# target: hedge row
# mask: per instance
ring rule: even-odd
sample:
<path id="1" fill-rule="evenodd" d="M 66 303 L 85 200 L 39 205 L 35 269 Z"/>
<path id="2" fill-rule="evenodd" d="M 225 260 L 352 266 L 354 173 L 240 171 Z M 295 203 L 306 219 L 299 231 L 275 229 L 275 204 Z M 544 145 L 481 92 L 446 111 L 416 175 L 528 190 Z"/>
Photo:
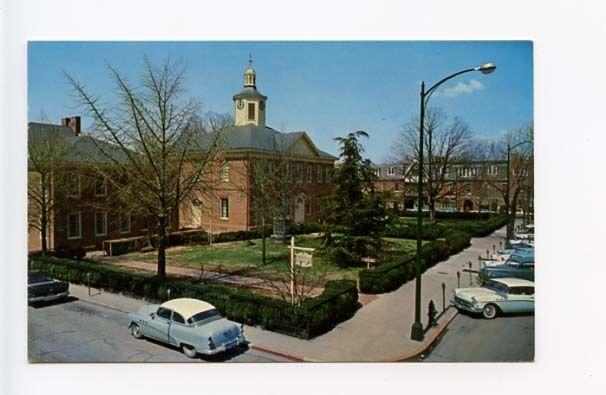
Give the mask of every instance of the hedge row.
<path id="1" fill-rule="evenodd" d="M 415 254 L 410 254 L 403 259 L 382 264 L 373 269 L 364 269 L 359 272 L 359 286 L 361 292 L 366 293 L 375 294 L 389 292 L 398 288 L 403 284 L 415 277 Z M 421 252 L 422 262 L 422 272 L 452 255 L 460 251 L 469 245 L 470 237 L 468 234 L 462 233 L 451 241 L 445 238 L 441 238 L 424 245 Z"/>
<path id="2" fill-rule="evenodd" d="M 498 215 L 497 213 L 485 212 L 458 212 L 454 211 L 452 212 L 436 211 L 435 215 L 436 219 L 447 220 L 447 219 L 470 220 L 485 220 L 489 219 Z M 417 211 L 407 210 L 401 210 L 398 212 L 399 216 L 408 217 L 417 217 Z M 428 218 L 429 216 L 429 211 L 423 211 L 423 217 Z"/>
<path id="3" fill-rule="evenodd" d="M 126 269 L 110 265 L 87 261 L 76 261 L 51 257 L 33 257 L 30 262 L 31 268 L 49 273 L 56 278 L 78 284 L 88 284 L 87 273 L 90 273 L 90 286 L 108 291 L 126 294 L 157 302 L 166 300 L 169 288 L 171 298 L 188 297 L 202 299 L 212 304 L 227 317 L 233 320 L 250 325 L 258 325 L 266 329 L 308 339 L 326 332 L 339 323 L 353 316 L 358 306 L 358 295 L 355 282 L 348 280 L 332 281 L 326 282 L 324 292 L 319 296 L 305 300 L 299 307 L 294 307 L 287 301 L 253 293 L 247 290 L 229 288 L 214 284 L 210 284 L 179 279 L 162 279 L 148 274 L 133 272 Z"/>
<path id="4" fill-rule="evenodd" d="M 494 215 L 484 220 L 478 220 L 450 223 L 447 221 L 435 223 L 436 224 L 424 223 L 422 230 L 422 240 L 435 240 L 443 237 L 450 232 L 462 231 L 470 234 L 474 237 L 483 237 L 491 233 L 496 229 L 506 224 L 507 220 L 507 215 Z M 385 237 L 416 239 L 417 235 L 417 228 L 416 223 L 397 223 L 391 225 L 385 233 Z M 471 213 L 474 214 L 481 214 L 479 213 Z"/>
<path id="5" fill-rule="evenodd" d="M 483 237 L 506 224 L 507 219 L 505 215 L 491 217 L 488 221 L 459 224 L 445 228 L 439 238 L 423 246 L 421 254 L 423 272 L 427 269 L 468 247 L 472 237 Z M 414 279 L 416 273 L 415 266 L 415 254 L 411 254 L 397 261 L 383 263 L 372 269 L 364 269 L 359 272 L 359 283 L 360 291 L 364 293 L 382 293 L 395 290 L 408 281 Z"/>

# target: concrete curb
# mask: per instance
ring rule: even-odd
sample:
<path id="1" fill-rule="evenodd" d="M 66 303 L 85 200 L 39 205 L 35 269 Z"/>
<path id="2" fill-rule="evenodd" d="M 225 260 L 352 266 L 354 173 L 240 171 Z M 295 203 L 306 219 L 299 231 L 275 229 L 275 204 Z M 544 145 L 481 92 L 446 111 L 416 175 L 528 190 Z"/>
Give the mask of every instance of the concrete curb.
<path id="1" fill-rule="evenodd" d="M 307 358 L 298 356 L 281 351 L 272 349 L 264 346 L 253 344 L 252 343 L 248 345 L 250 348 L 267 353 L 290 359 L 296 362 L 321 362 L 308 359 Z"/>
<path id="2" fill-rule="evenodd" d="M 445 322 L 438 326 L 434 333 L 427 339 L 422 343 L 421 347 L 411 354 L 402 356 L 390 362 L 413 362 L 423 353 L 432 346 L 441 334 L 443 333 L 458 314 L 458 310 L 455 310 L 455 313 Z"/>

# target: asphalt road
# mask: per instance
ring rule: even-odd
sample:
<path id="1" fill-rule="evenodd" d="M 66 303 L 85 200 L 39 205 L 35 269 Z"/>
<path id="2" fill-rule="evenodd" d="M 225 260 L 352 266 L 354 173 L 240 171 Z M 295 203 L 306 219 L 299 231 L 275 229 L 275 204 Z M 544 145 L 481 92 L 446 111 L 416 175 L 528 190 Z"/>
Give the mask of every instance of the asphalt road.
<path id="1" fill-rule="evenodd" d="M 291 362 L 290 360 L 246 347 L 238 348 L 220 356 L 204 357 L 189 359 L 180 350 L 164 344 L 146 339 L 138 340 L 131 337 L 127 325 L 127 317 L 125 313 L 72 298 L 68 301 L 28 307 L 28 356 L 30 362 L 204 362 Z"/>
<path id="2" fill-rule="evenodd" d="M 450 325 L 447 330 L 429 352 L 419 360 L 431 362 L 518 362 L 522 361 L 531 362 L 534 358 L 534 315 L 516 315 L 500 316 L 492 320 L 487 320 L 480 317 L 460 312 Z"/>

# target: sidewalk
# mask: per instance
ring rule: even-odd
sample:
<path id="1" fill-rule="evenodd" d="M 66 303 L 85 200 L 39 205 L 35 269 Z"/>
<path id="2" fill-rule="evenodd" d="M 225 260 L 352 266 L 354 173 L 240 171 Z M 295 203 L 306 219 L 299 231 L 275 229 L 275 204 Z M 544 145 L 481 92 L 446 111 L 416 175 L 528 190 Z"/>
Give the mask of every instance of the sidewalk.
<path id="1" fill-rule="evenodd" d="M 300 360 L 331 362 L 383 362 L 396 361 L 410 358 L 423 351 L 456 314 L 456 309 L 449 308 L 439 321 L 439 326 L 427 332 L 423 343 L 410 340 L 410 333 L 414 318 L 414 305 L 415 281 L 410 281 L 394 292 L 379 295 L 360 309 L 351 319 L 336 326 L 332 331 L 311 340 L 300 339 L 252 327 L 245 326 L 245 335 L 252 344 L 263 350 L 273 350 Z M 422 320 L 425 326 L 427 319 L 427 306 L 431 298 L 434 302 L 438 311 L 442 311 L 442 283 L 446 284 L 446 303 L 448 306 L 452 290 L 458 286 L 456 272 L 461 271 L 461 287 L 469 287 L 470 279 L 469 273 L 462 271 L 469 268 L 468 261 L 472 262 L 473 270 L 477 270 L 478 256 L 483 255 L 495 245 L 505 240 L 505 229 L 503 228 L 486 237 L 472 239 L 470 247 L 433 267 L 424 273 L 422 284 Z M 104 293 L 94 295 L 100 291 L 94 290 L 89 298 L 86 287 L 70 285 L 72 294 L 82 300 L 107 306 L 125 312 L 133 311 L 146 302 L 119 295 Z M 471 280 L 476 282 L 474 273 Z"/>

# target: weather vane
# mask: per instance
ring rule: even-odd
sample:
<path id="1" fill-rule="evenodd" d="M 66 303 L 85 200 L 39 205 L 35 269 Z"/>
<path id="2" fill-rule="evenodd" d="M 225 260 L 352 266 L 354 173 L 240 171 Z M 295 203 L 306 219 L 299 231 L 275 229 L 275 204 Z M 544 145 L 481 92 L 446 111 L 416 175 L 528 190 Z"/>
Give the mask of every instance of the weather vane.
<path id="1" fill-rule="evenodd" d="M 249 67 L 252 67 L 253 60 L 252 59 L 252 55 L 253 54 L 249 53 L 249 58 L 248 63 L 249 61 Z"/>

